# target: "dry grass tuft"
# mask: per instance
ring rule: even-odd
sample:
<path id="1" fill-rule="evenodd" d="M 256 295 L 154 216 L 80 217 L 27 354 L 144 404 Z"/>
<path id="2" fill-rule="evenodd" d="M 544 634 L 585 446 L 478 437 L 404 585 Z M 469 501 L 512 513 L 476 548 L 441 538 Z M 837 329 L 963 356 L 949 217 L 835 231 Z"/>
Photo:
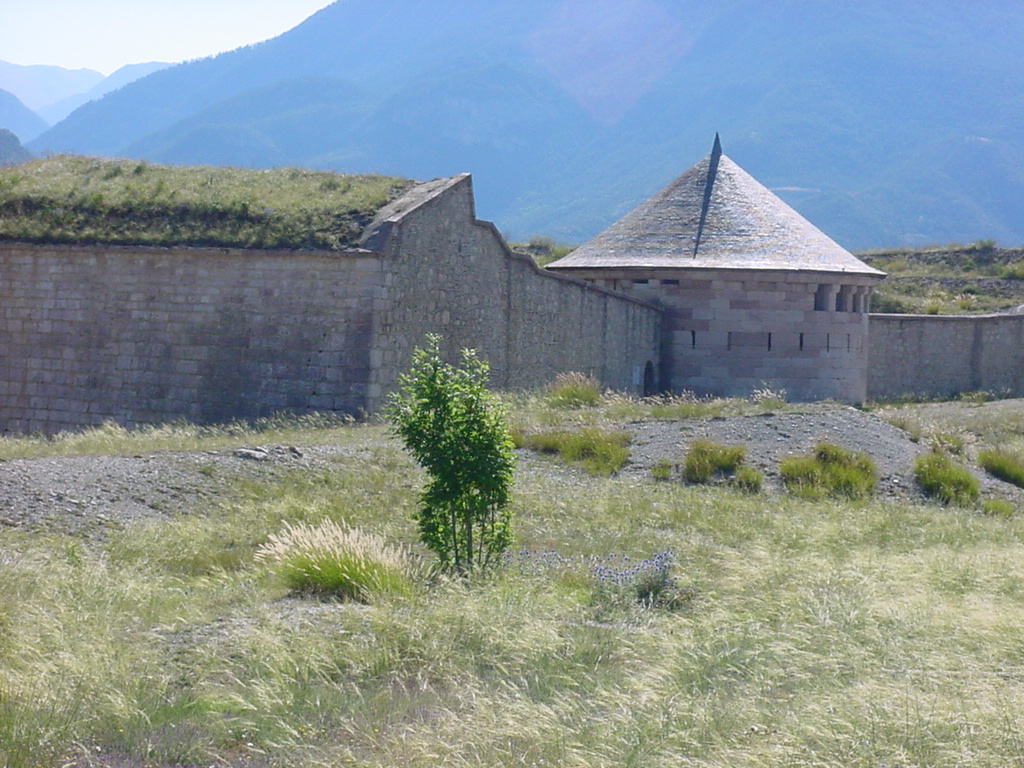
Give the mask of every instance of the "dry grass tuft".
<path id="1" fill-rule="evenodd" d="M 286 522 L 282 533 L 270 535 L 268 542 L 256 552 L 255 559 L 270 566 L 294 592 L 327 595 L 360 602 L 372 602 L 374 597 L 387 594 L 409 595 L 412 591 L 414 570 L 411 554 L 403 547 L 389 544 L 380 536 L 326 520 L 316 525 Z"/>

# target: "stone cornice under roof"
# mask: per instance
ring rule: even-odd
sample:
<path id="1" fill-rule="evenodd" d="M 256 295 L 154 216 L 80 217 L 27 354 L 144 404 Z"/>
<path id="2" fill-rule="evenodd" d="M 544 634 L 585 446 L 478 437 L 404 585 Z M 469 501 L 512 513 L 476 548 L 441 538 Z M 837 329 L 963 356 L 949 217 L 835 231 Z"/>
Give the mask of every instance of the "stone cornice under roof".
<path id="1" fill-rule="evenodd" d="M 809 222 L 720 151 L 717 141 L 714 152 L 617 222 L 567 256 L 549 265 L 549 269 L 570 271 L 576 268 L 678 268 L 808 271 L 865 275 L 881 278 L 885 275 L 859 260 Z M 709 167 L 714 172 L 709 183 Z"/>

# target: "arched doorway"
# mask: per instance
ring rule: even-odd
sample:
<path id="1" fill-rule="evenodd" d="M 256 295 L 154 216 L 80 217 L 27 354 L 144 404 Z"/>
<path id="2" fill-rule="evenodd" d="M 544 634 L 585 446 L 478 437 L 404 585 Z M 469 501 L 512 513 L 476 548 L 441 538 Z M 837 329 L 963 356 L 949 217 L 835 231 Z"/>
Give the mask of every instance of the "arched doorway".
<path id="1" fill-rule="evenodd" d="M 646 397 L 652 396 L 658 393 L 658 384 L 654 366 L 652 362 L 648 361 L 645 366 L 644 370 L 643 385 L 643 396 Z"/>

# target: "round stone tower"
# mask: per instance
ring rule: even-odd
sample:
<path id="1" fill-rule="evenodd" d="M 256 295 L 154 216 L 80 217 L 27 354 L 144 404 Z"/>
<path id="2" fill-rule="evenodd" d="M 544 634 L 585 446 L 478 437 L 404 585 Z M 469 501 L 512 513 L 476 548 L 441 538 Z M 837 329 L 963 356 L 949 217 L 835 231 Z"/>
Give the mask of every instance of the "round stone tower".
<path id="1" fill-rule="evenodd" d="M 868 314 L 871 292 L 885 274 L 864 264 L 807 221 L 724 154 L 717 136 L 710 155 L 604 232 L 547 268 L 655 302 L 664 309 L 660 380 L 662 390 L 726 396 L 747 395 L 760 388 L 784 389 L 791 400 L 833 399 L 858 403 L 866 398 Z"/>

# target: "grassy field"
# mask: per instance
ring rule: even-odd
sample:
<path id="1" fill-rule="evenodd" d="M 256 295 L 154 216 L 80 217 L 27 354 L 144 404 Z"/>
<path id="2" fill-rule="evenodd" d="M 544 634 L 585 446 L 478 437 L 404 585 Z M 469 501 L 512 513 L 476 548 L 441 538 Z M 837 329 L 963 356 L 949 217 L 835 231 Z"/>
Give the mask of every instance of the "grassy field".
<path id="1" fill-rule="evenodd" d="M 590 476 L 542 457 L 526 458 L 518 471 L 514 505 L 517 552 L 502 569 L 468 583 L 423 580 L 414 592 L 363 605 L 290 596 L 254 558 L 257 548 L 286 523 L 338 520 L 418 550 L 411 516 L 421 475 L 383 425 L 275 424 L 260 439 L 303 445 L 335 443 L 364 448 L 329 471 L 283 475 L 271 482 L 239 484 L 234 494 L 193 516 L 136 526 L 99 547 L 69 538 L 0 530 L 0 766 L 27 766 L 468 766 L 836 766 L 1016 766 L 1024 762 L 1024 516 L 992 517 L 964 509 L 870 501 L 804 500 L 705 487 Z M 4 441 L 3 456 L 250 445 L 254 432 L 178 427 L 138 434 L 116 431 L 64 441 Z M 898 406 L 886 415 L 959 429 L 988 444 L 1020 441 L 1024 424 L 1019 401 L 996 418 L 988 414 L 997 403 Z M 670 549 L 683 599 L 665 607 L 648 607 L 601 583 L 593 566 L 615 571 Z M 655 416 L 653 408 L 617 399 L 595 409 L 559 410 L 519 399 L 513 417 L 519 426 L 590 424 Z M 762 404 L 730 402 L 688 404 L 693 409 L 759 412 Z"/>

